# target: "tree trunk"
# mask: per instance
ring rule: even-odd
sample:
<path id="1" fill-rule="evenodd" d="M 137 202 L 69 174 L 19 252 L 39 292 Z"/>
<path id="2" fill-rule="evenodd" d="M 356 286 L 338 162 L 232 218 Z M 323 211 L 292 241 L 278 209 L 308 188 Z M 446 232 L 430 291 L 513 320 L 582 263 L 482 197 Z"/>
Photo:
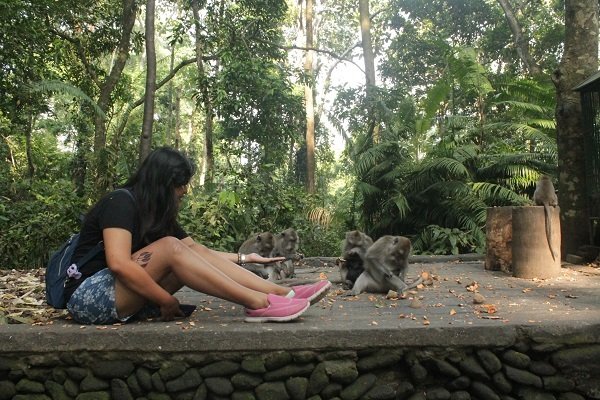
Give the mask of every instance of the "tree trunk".
<path id="1" fill-rule="evenodd" d="M 315 123 L 314 96 L 313 87 L 314 89 L 313 51 L 311 50 L 313 46 L 313 13 L 314 7 L 313 0 L 306 0 L 305 17 L 306 39 L 306 51 L 304 68 L 305 70 L 306 80 L 304 89 L 305 97 L 306 123 L 306 133 L 307 163 L 306 167 L 307 171 L 307 192 L 311 194 L 315 194 Z"/>
<path id="2" fill-rule="evenodd" d="M 361 31 L 363 55 L 365 67 L 366 93 L 368 108 L 369 134 L 372 138 L 374 143 L 379 142 L 379 124 L 377 120 L 375 102 L 376 77 L 374 55 L 371 37 L 371 21 L 369 7 L 369 0 L 359 0 L 360 29 Z"/>
<path id="3" fill-rule="evenodd" d="M 94 128 L 90 123 L 90 118 L 95 113 L 90 106 L 86 104 L 81 104 L 78 115 L 74 119 L 74 123 L 77 134 L 75 138 L 75 142 L 74 157 L 71 172 L 71 176 L 76 188 L 77 195 L 82 198 L 85 193 L 85 185 L 91 159 L 93 137 L 94 133 Z"/>
<path id="4" fill-rule="evenodd" d="M 598 3 L 594 0 L 565 0 L 565 41 L 563 58 L 552 77 L 557 93 L 557 104 L 555 112 L 557 125 L 558 167 L 559 176 L 558 187 L 558 197 L 561 210 L 562 245 L 561 254 L 565 256 L 575 253 L 580 245 L 588 244 L 589 217 L 587 205 L 585 163 L 584 132 L 580 94 L 572 89 L 590 75 L 596 72 L 598 67 Z"/>
<path id="5" fill-rule="evenodd" d="M 28 176 L 31 182 L 35 174 L 35 166 L 33 160 L 32 149 L 31 144 L 33 125 L 33 115 L 30 114 L 27 119 L 25 128 L 26 150 L 28 169 Z"/>
<path id="6" fill-rule="evenodd" d="M 154 117 L 154 108 L 156 81 L 156 61 L 155 36 L 155 0 L 147 0 L 146 7 L 145 29 L 146 49 L 146 77 L 144 107 L 143 122 L 140 143 L 140 150 L 139 157 L 140 163 L 147 157 L 151 150 L 152 140 L 152 133 Z"/>
<path id="7" fill-rule="evenodd" d="M 200 9 L 198 0 L 192 0 L 192 6 L 194 18 L 195 32 L 195 44 L 198 75 L 198 80 L 202 96 L 202 100 L 204 108 L 205 118 L 205 126 L 204 163 L 205 169 L 204 184 L 209 186 L 213 184 L 214 171 L 213 136 L 213 124 L 214 114 L 212 108 L 212 102 L 206 77 L 206 73 L 203 62 L 203 47 L 200 23 Z"/>
<path id="8" fill-rule="evenodd" d="M 96 113 L 94 119 L 94 145 L 95 167 L 94 169 L 96 192 L 101 194 L 105 191 L 107 182 L 106 177 L 108 169 L 108 163 L 106 151 L 106 114 L 111 105 L 111 95 L 119 80 L 129 56 L 131 34 L 135 21 L 137 11 L 136 7 L 135 0 L 123 0 L 123 5 L 122 34 L 118 46 L 117 56 L 108 77 L 100 85 L 100 95 L 97 103 L 103 114 Z"/>
<path id="9" fill-rule="evenodd" d="M 174 109 L 175 107 L 174 126 L 174 147 L 178 150 L 181 146 L 181 94 L 179 89 L 177 89 L 175 95 L 175 102 Z"/>
<path id="10" fill-rule="evenodd" d="M 170 80 L 168 90 L 168 121 L 166 136 L 165 141 L 167 145 L 171 146 L 172 142 L 173 132 L 175 123 L 174 120 L 174 106 L 173 102 L 174 94 L 174 86 L 172 81 Z M 175 44 L 171 45 L 170 63 L 169 72 L 172 73 L 174 68 L 175 54 Z"/>
<path id="11" fill-rule="evenodd" d="M 529 42 L 527 37 L 523 33 L 522 27 L 516 17 L 513 9 L 508 0 L 497 0 L 503 10 L 514 39 L 516 51 L 524 66 L 524 70 L 530 75 L 535 75 L 540 73 L 540 66 L 532 59 L 529 49 Z"/>

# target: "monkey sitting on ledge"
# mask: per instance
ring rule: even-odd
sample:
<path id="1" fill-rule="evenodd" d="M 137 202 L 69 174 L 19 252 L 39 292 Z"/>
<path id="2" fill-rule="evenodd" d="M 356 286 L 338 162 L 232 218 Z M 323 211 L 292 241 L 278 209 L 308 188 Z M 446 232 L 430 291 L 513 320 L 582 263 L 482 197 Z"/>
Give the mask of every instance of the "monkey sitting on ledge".
<path id="1" fill-rule="evenodd" d="M 274 246 L 274 237 L 272 233 L 268 232 L 263 232 L 249 237 L 240 247 L 238 252 L 243 254 L 256 253 L 263 257 L 270 257 Z M 249 263 L 240 265 L 248 270 L 265 279 L 269 279 L 269 275 L 264 265 L 260 264 Z"/>
<path id="2" fill-rule="evenodd" d="M 423 280 L 421 277 L 409 285 L 405 283 L 405 278 L 408 266 L 408 259 L 412 246 L 408 238 L 401 236 L 391 236 L 387 235 L 380 238 L 369 247 L 366 254 L 364 262 L 364 270 L 355 282 L 349 295 L 357 295 L 363 292 L 374 293 L 386 293 L 390 290 L 402 293 L 420 284 Z"/>
<path id="3" fill-rule="evenodd" d="M 294 262 L 303 258 L 303 256 L 298 250 L 300 239 L 298 234 L 295 229 L 289 228 L 274 236 L 274 245 L 271 253 L 271 257 L 286 257 L 285 261 L 267 265 L 266 268 L 270 280 L 275 281 L 295 277 L 295 271 Z"/>

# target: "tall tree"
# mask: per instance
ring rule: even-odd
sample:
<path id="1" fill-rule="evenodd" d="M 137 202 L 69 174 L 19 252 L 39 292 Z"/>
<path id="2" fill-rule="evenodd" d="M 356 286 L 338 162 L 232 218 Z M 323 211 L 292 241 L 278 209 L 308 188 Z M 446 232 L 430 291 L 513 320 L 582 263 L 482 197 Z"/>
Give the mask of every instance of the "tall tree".
<path id="1" fill-rule="evenodd" d="M 509 1 L 510 0 L 497 0 L 503 10 L 510 29 L 513 35 L 516 50 L 523 64 L 524 70 L 531 75 L 537 75 L 540 71 L 540 67 L 533 58 L 530 53 L 529 39 L 527 35 L 524 34 L 522 27 L 516 16 L 513 8 Z"/>
<path id="2" fill-rule="evenodd" d="M 146 5 L 145 30 L 146 52 L 146 76 L 143 121 L 140 142 L 140 149 L 139 156 L 141 162 L 150 153 L 152 142 L 152 133 L 154 117 L 154 107 L 156 84 L 156 60 L 155 37 L 155 0 L 147 0 Z"/>
<path id="3" fill-rule="evenodd" d="M 100 78 L 85 55 L 85 51 L 80 41 L 76 40 L 74 42 L 81 60 L 91 78 L 100 87 L 100 92 L 97 104 L 102 113 L 96 113 L 94 121 L 94 152 L 96 160 L 95 176 L 96 180 L 95 184 L 97 192 L 102 193 L 106 188 L 108 183 L 106 174 L 108 170 L 108 159 L 106 149 L 106 131 L 107 127 L 106 114 L 112 105 L 112 95 L 121 77 L 130 53 L 131 43 L 131 36 L 137 13 L 137 8 L 135 0 L 122 0 L 121 35 L 117 46 L 115 59 L 111 69 L 105 79 Z"/>
<path id="4" fill-rule="evenodd" d="M 558 152 L 559 156 L 558 167 L 559 171 L 558 194 L 561 211 L 562 255 L 576 252 L 579 246 L 589 242 L 588 231 L 589 221 L 586 192 L 584 133 L 580 95 L 572 89 L 598 69 L 598 2 L 594 0 L 565 0 L 565 32 L 564 53 L 561 61 L 552 78 L 556 87 L 557 99 L 556 111 Z"/>
<path id="5" fill-rule="evenodd" d="M 374 143 L 378 142 L 379 130 L 376 115 L 375 101 L 376 83 L 375 60 L 373 49 L 371 34 L 371 17 L 370 13 L 369 0 L 359 0 L 359 5 L 360 27 L 362 42 L 363 55 L 365 67 L 366 91 L 367 96 L 369 128 L 369 136 L 372 137 Z"/>
<path id="6" fill-rule="evenodd" d="M 305 69 L 305 83 L 304 87 L 306 115 L 306 147 L 307 189 L 308 193 L 315 194 L 315 120 L 314 97 L 314 64 L 313 55 L 314 53 L 312 49 L 314 44 L 313 36 L 314 32 L 313 18 L 314 12 L 314 4 L 313 0 L 306 0 L 305 13 L 305 23 L 306 45 L 307 50 L 305 56 L 304 71 Z"/>
<path id="7" fill-rule="evenodd" d="M 208 84 L 207 74 L 205 68 L 203 60 L 204 52 L 203 39 L 201 31 L 200 16 L 200 6 L 198 0 L 192 0 L 192 7 L 194 19 L 195 35 L 195 40 L 196 62 L 198 73 L 198 84 L 201 94 L 201 100 L 205 116 L 204 143 L 204 184 L 211 185 L 213 181 L 214 171 L 213 136 L 213 130 L 214 112 Z"/>

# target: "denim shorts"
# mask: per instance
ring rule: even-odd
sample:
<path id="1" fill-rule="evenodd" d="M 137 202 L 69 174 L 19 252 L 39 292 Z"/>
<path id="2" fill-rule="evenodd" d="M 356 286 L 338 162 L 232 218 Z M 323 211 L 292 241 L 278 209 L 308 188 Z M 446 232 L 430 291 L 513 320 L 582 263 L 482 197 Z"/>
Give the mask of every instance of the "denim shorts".
<path id="1" fill-rule="evenodd" d="M 74 320 L 79 323 L 84 324 L 110 324 L 120 322 L 125 322 L 135 316 L 140 318 L 146 317 L 160 316 L 160 311 L 157 306 L 150 305 L 146 305 L 134 315 L 123 317 L 118 316 L 115 304 L 115 279 L 113 274 L 107 267 L 88 278 L 75 290 L 67 304 L 67 308 Z"/>

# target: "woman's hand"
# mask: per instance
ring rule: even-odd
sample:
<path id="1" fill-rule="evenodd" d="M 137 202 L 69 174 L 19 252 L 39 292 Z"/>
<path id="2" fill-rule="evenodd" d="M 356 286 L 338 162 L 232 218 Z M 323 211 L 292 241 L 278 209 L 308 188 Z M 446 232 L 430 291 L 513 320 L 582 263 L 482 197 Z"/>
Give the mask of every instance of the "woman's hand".
<path id="1" fill-rule="evenodd" d="M 285 261 L 286 257 L 263 257 L 256 253 L 245 254 L 245 263 L 257 263 L 264 264 L 278 262 Z"/>
<path id="2" fill-rule="evenodd" d="M 176 297 L 172 296 L 169 302 L 164 304 L 160 305 L 161 319 L 164 321 L 171 321 L 176 318 L 181 318 L 185 316 L 180 308 L 180 304 Z"/>

